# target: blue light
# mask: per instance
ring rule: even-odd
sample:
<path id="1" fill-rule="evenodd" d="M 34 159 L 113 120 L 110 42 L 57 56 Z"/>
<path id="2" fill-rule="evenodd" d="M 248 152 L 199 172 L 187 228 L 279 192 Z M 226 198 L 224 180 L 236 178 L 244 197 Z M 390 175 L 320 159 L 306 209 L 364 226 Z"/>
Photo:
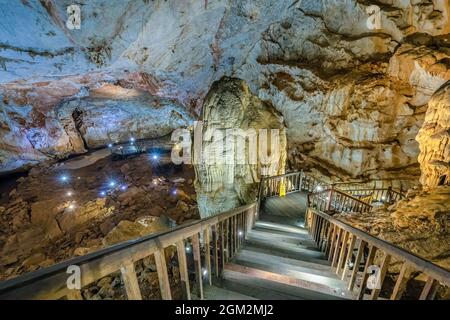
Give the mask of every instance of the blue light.
<path id="1" fill-rule="evenodd" d="M 61 181 L 63 182 L 67 182 L 69 179 L 70 178 L 66 175 L 62 175 L 60 178 Z"/>
<path id="2" fill-rule="evenodd" d="M 153 161 L 154 160 L 158 160 L 159 156 L 155 154 L 153 155 L 152 156 Z"/>
<path id="3" fill-rule="evenodd" d="M 130 140 L 130 142 L 133 142 L 131 143 L 135 142 L 135 138 L 133 137 L 131 137 Z"/>
<path id="4" fill-rule="evenodd" d="M 106 196 L 106 192 L 105 191 L 101 191 L 100 194 L 101 197 L 105 197 Z"/>
<path id="5" fill-rule="evenodd" d="M 110 181 L 109 184 L 110 187 L 115 187 L 116 186 L 116 182 L 114 181 Z"/>
<path id="6" fill-rule="evenodd" d="M 173 196 L 174 195 L 177 195 L 177 190 L 176 189 L 172 191 Z"/>
<path id="7" fill-rule="evenodd" d="M 123 185 L 119 188 L 123 191 L 126 191 L 127 190 L 127 186 L 125 185 Z"/>
<path id="8" fill-rule="evenodd" d="M 110 143 L 109 145 L 108 143 L 108 148 L 112 148 L 113 146 L 114 145 Z"/>

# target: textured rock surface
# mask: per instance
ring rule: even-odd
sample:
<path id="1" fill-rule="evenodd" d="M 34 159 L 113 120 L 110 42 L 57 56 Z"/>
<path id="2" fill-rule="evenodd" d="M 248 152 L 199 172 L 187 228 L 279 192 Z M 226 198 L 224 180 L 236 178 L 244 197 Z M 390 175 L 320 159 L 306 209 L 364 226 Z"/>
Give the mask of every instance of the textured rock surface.
<path id="1" fill-rule="evenodd" d="M 87 161 L 87 165 L 74 169 L 67 169 L 66 165 L 76 159 L 48 167 L 36 167 L 31 170 L 29 175 L 18 179 L 15 185 L 11 185 L 9 190 L 1 189 L 8 194 L 0 197 L 0 279 L 10 278 L 28 272 L 77 256 L 84 255 L 110 245 L 164 230 L 183 223 L 199 218 L 193 183 L 194 171 L 193 167 L 175 168 L 168 157 L 161 157 L 157 164 L 151 162 L 147 153 L 133 158 L 113 161 L 110 155 L 93 162 Z M 64 174 L 69 178 L 65 183 L 59 178 Z M 115 181 L 116 185 L 110 186 L 110 181 Z"/>
<path id="2" fill-rule="evenodd" d="M 256 198 L 257 185 L 260 175 L 276 175 L 284 173 L 286 161 L 286 134 L 283 119 L 273 107 L 253 95 L 244 81 L 238 79 L 224 78 L 213 84 L 210 91 L 206 97 L 203 107 L 203 141 L 201 150 L 194 149 L 194 159 L 202 159 L 202 163 L 194 163 L 197 179 L 196 187 L 199 209 L 202 217 L 230 210 L 242 204 L 254 202 Z M 267 162 L 262 154 L 263 150 L 261 140 L 267 143 Z M 272 141 L 267 138 L 271 135 L 271 129 L 276 129 L 278 138 Z M 267 136 L 262 135 L 259 129 L 266 130 Z M 258 151 L 262 153 L 258 158 Z M 236 129 L 242 129 L 239 133 Z M 220 135 L 215 134 L 220 131 Z M 250 141 L 254 141 L 253 146 Z"/>
<path id="3" fill-rule="evenodd" d="M 448 185 L 450 182 L 450 83 L 447 83 L 434 95 L 429 104 L 424 124 L 419 133 L 417 140 L 420 145 L 421 152 L 419 157 L 419 161 L 421 165 L 421 182 L 424 187 L 430 188 L 434 188 L 439 185 Z"/>

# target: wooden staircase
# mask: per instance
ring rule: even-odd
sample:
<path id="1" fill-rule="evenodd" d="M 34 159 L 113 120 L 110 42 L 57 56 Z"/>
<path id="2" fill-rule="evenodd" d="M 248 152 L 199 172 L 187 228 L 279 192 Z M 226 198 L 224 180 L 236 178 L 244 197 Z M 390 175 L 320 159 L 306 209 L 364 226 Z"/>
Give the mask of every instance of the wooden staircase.
<path id="1" fill-rule="evenodd" d="M 222 286 L 227 289 L 254 298 L 268 300 L 285 299 L 298 299 L 302 300 L 311 299 L 320 300 L 353 298 L 346 288 L 346 283 L 337 277 L 323 253 L 318 249 L 313 240 L 304 228 L 290 227 L 287 231 L 283 225 L 261 221 L 256 223 L 255 227 L 247 236 L 242 249 L 225 267 L 222 279 Z"/>

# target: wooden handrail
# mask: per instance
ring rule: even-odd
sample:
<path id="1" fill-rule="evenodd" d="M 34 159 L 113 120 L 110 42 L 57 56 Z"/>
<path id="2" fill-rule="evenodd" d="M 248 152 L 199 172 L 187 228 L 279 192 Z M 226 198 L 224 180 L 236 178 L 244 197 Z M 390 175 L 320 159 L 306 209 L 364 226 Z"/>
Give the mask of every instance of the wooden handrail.
<path id="1" fill-rule="evenodd" d="M 0 283 L 0 299 L 58 299 L 72 294 L 74 290 L 68 289 L 66 282 L 69 276 L 66 272 L 69 266 L 79 266 L 81 271 L 81 287 L 88 285 L 112 273 L 120 270 L 123 274 L 135 270 L 130 267 L 133 263 L 151 255 L 159 253 L 169 246 L 178 244 L 186 239 L 193 237 L 193 241 L 202 232 L 214 228 L 233 218 L 235 227 L 227 230 L 221 230 L 221 236 L 233 237 L 238 236 L 232 234 L 234 230 L 245 235 L 254 222 L 256 202 L 227 212 L 206 218 L 162 233 L 154 234 L 138 239 L 125 242 L 85 256 L 72 259 L 55 265 L 51 267 L 32 272 Z M 158 270 L 161 290 L 170 290 L 164 282 L 165 275 L 161 276 L 160 272 L 167 273 L 167 270 Z M 223 252 L 223 247 L 217 251 Z M 197 269 L 197 273 L 202 271 Z M 132 275 L 131 279 L 136 277 Z"/>
<path id="2" fill-rule="evenodd" d="M 421 292 L 419 299 L 434 299 L 439 283 L 450 288 L 450 271 L 411 253 L 401 248 L 369 234 L 316 209 L 308 208 L 306 218 L 306 226 L 320 249 L 330 261 L 337 275 L 348 282 L 348 290 L 354 291 L 359 270 L 364 254 L 365 249 L 369 248 L 369 252 L 366 258 L 364 270 L 361 275 L 362 279 L 357 294 L 358 299 L 364 299 L 367 290 L 370 290 L 370 299 L 375 300 L 379 297 L 390 262 L 392 257 L 402 261 L 403 265 L 389 299 L 394 300 L 400 299 L 408 279 L 406 270 L 411 269 L 425 274 L 428 280 Z M 368 288 L 367 282 L 369 277 L 368 270 L 373 265 L 376 251 L 382 253 L 381 263 L 379 267 L 379 282 L 376 287 Z M 348 263 L 354 259 L 353 268 L 350 274 Z M 354 249 L 357 249 L 357 255 L 353 256 Z"/>

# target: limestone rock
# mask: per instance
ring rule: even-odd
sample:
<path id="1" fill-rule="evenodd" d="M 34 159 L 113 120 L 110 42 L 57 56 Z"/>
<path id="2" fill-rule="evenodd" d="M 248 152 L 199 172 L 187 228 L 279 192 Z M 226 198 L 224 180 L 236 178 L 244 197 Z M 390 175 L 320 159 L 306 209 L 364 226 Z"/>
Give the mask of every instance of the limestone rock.
<path id="1" fill-rule="evenodd" d="M 445 185 L 450 183 L 450 84 L 448 81 L 439 91 L 435 93 L 429 104 L 424 123 L 417 137 L 421 149 L 419 160 L 421 167 L 421 182 L 424 187 L 429 188 L 434 188 L 440 185 Z"/>
<path id="2" fill-rule="evenodd" d="M 158 232 L 166 230 L 167 226 L 160 223 L 159 218 L 153 217 L 143 217 L 134 222 L 125 220 L 120 222 L 115 228 L 111 230 L 108 234 L 103 240 L 103 244 L 107 246 L 134 239 L 147 235 Z"/>
<path id="3" fill-rule="evenodd" d="M 206 124 L 203 133 L 203 142 L 201 150 L 194 150 L 194 159 L 204 159 L 194 164 L 197 176 L 196 187 L 198 203 L 201 216 L 205 217 L 220 212 L 224 212 L 245 203 L 249 203 L 255 200 L 255 185 L 259 180 L 260 175 L 275 175 L 284 172 L 286 157 L 286 133 L 282 117 L 270 106 L 251 94 L 250 89 L 244 81 L 231 78 L 224 78 L 213 84 L 206 98 L 203 107 L 203 120 Z M 258 149 L 256 135 L 260 134 L 259 139 L 267 143 L 267 149 L 271 154 L 264 163 L 256 153 Z M 271 145 L 260 133 L 259 129 L 266 130 L 277 130 L 278 139 L 273 139 Z M 253 138 L 249 137 L 254 143 L 257 149 L 247 146 L 245 134 L 254 134 Z M 220 135 L 208 136 L 217 131 Z M 221 150 L 219 155 L 217 150 Z"/>

